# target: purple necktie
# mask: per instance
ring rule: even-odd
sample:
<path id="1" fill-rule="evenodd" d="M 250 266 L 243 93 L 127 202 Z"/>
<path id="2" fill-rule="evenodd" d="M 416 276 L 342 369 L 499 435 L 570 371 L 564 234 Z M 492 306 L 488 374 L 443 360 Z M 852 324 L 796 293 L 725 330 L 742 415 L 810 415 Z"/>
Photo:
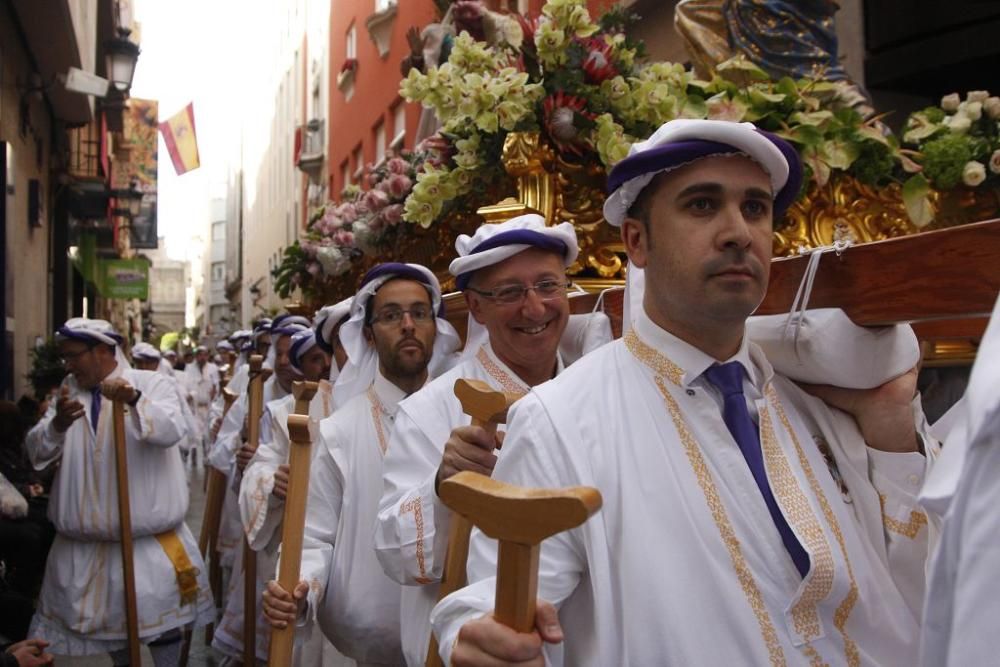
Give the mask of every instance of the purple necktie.
<path id="1" fill-rule="evenodd" d="M 91 426 L 96 434 L 99 418 L 102 398 L 100 388 L 98 387 L 90 389 L 92 401 L 90 416 Z"/>
<path id="2" fill-rule="evenodd" d="M 809 557 L 790 528 L 773 496 L 766 473 L 760 445 L 758 428 L 751 418 L 742 388 L 743 378 L 743 366 L 736 361 L 713 366 L 703 373 L 708 381 L 720 390 L 724 397 L 724 421 L 739 447 L 754 478 L 785 546 L 800 574 L 805 577 L 809 569 Z"/>

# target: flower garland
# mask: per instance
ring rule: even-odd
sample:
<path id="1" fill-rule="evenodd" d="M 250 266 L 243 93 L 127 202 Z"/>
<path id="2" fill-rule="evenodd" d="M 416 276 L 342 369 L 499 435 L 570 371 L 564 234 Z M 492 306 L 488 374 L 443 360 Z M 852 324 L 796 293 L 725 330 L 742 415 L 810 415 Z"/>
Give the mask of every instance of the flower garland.
<path id="1" fill-rule="evenodd" d="M 324 282 L 345 274 L 364 256 L 383 254 L 414 224 L 427 229 L 457 211 L 474 211 L 489 194 L 511 187 L 500 157 L 506 137 L 510 132 L 536 132 L 568 162 L 599 163 L 607 170 L 627 155 L 630 144 L 649 136 L 661 123 L 677 118 L 707 118 L 752 123 L 789 140 L 800 152 L 809 182 L 824 186 L 835 172 L 846 173 L 872 187 L 901 182 L 904 202 L 915 225 L 926 225 L 932 216 L 929 199 L 930 188 L 974 187 L 1000 179 L 1000 99 L 982 91 L 945 96 L 940 105 L 912 114 L 905 127 L 903 149 L 877 118 L 866 119 L 841 100 L 842 84 L 823 80 L 782 78 L 776 81 L 742 55 L 720 64 L 710 80 L 700 80 L 678 63 L 645 62 L 644 46 L 628 37 L 628 30 L 639 18 L 618 7 L 593 20 L 583 0 L 548 0 L 539 17 L 503 16 L 499 43 L 478 42 L 465 32 L 453 37 L 447 61 L 424 72 L 412 68 L 400 84 L 401 96 L 434 112 L 441 129 L 411 152 L 405 152 L 368 171 L 367 190 L 351 190 L 316 212 L 302 241 L 287 249 L 283 263 L 274 272 L 279 294 L 286 298 L 297 287 L 308 293 Z"/>

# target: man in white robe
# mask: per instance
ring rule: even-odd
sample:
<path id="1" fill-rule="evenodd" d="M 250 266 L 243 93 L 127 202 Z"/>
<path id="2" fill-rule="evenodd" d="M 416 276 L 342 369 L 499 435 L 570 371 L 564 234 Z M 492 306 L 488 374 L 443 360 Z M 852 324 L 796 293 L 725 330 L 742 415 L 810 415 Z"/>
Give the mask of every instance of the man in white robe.
<path id="1" fill-rule="evenodd" d="M 400 585 L 386 577 L 373 551 L 372 533 L 381 494 L 383 460 L 399 402 L 422 387 L 428 378 L 428 367 L 434 357 L 449 359 L 461 340 L 447 320 L 435 316 L 441 305 L 441 291 L 437 279 L 427 268 L 412 264 L 386 263 L 375 267 L 366 274 L 352 307 L 351 317 L 341 330 L 352 366 L 371 369 L 368 386 L 322 422 L 311 470 L 300 583 L 295 592 L 297 601 L 276 582 L 269 582 L 263 606 L 273 626 L 283 627 L 305 613 L 307 634 L 317 634 L 312 625 L 317 619 L 322 632 L 346 655 L 357 660 L 359 665 L 403 665 L 400 643 Z"/>
<path id="2" fill-rule="evenodd" d="M 190 406 L 200 427 L 197 445 L 207 455 L 205 441 L 210 429 L 209 414 L 211 403 L 219 392 L 219 373 L 218 366 L 209 359 L 207 348 L 199 345 L 195 350 L 195 358 L 194 362 L 187 364 L 185 370 L 185 375 L 190 397 Z M 197 461 L 197 451 L 192 461 Z"/>
<path id="3" fill-rule="evenodd" d="M 284 502 L 288 487 L 290 438 L 287 424 L 288 416 L 294 412 L 295 400 L 292 394 L 267 404 L 261 423 L 260 446 L 244 472 L 239 499 L 243 527 L 250 545 L 258 554 L 258 589 L 263 592 L 265 584 L 275 577 L 282 534 L 281 529 L 284 512 Z M 289 353 L 292 365 L 299 375 L 298 379 L 319 383 L 318 389 L 309 406 L 310 430 L 313 441 L 318 435 L 319 422 L 329 416 L 333 410 L 332 389 L 329 379 L 331 358 L 325 347 L 318 345 L 315 330 L 307 329 L 292 335 Z M 344 664 L 344 658 L 318 633 L 308 641 L 295 647 L 294 664 L 306 666 Z M 263 634 L 266 655 L 270 632 L 268 628 Z"/>
<path id="4" fill-rule="evenodd" d="M 917 435 L 923 417 L 915 393 L 915 370 L 867 392 L 812 388 L 843 409 L 833 408 L 775 372 L 758 348 L 744 338 L 745 320 L 764 297 L 769 273 L 773 218 L 781 216 L 798 192 L 802 176 L 797 154 L 785 141 L 744 124 L 683 120 L 666 124 L 611 171 L 605 218 L 619 226 L 632 263 L 646 270 L 643 306 L 623 339 L 592 353 L 555 380 L 535 389 L 514 407 L 495 479 L 531 487 L 593 486 L 603 494 L 603 509 L 580 527 L 547 539 L 541 547 L 536 632 L 519 634 L 493 621 L 496 545 L 474 533 L 468 567 L 470 586 L 448 597 L 434 609 L 433 621 L 445 665 L 543 664 L 560 665 L 906 665 L 915 663 L 923 581 L 911 575 L 924 564 L 928 548 L 926 518 L 915 503 L 931 444 Z"/>
<path id="5" fill-rule="evenodd" d="M 430 637 L 429 614 L 436 601 L 447 545 L 450 513 L 435 494 L 438 481 L 465 469 L 489 474 L 495 462 L 495 442 L 482 428 L 470 426 L 471 418 L 464 414 L 453 390 L 456 379 L 478 379 L 501 391 L 520 393 L 553 377 L 563 367 L 557 350 L 569 316 L 565 267 L 574 262 L 578 252 L 575 230 L 569 222 L 548 228 L 540 215 L 526 215 L 498 224 L 483 224 L 472 237 L 461 235 L 455 244 L 460 256 L 449 267 L 470 308 L 469 329 L 463 361 L 400 403 L 384 466 L 384 490 L 379 506 L 375 546 L 381 565 L 391 578 L 404 585 L 401 602 L 402 645 L 407 665 L 423 665 Z"/>
<path id="6" fill-rule="evenodd" d="M 229 481 L 224 499 L 216 549 L 223 572 L 223 580 L 227 581 L 235 559 L 236 552 L 242 548 L 243 535 L 238 506 L 238 484 L 232 484 L 236 453 L 243 441 L 248 403 L 249 364 L 243 363 L 225 388 L 237 395 L 236 400 L 224 418 L 208 454 L 207 462 L 225 475 Z M 272 321 L 266 318 L 258 322 L 248 343 L 247 356 L 257 354 L 267 358 L 271 346 L 270 337 Z M 272 378 L 265 383 L 264 392 L 265 405 L 275 386 Z M 223 610 L 227 595 L 223 594 Z M 223 591 L 228 591 L 229 587 L 225 586 Z"/>
<path id="7" fill-rule="evenodd" d="M 132 370 L 120 350 L 122 339 L 106 321 L 73 318 L 57 331 L 58 350 L 70 374 L 44 417 L 27 436 L 27 452 L 38 470 L 58 460 L 60 464 L 53 485 L 48 514 L 58 531 L 50 553 L 38 605 L 29 635 L 49 642 L 51 653 L 76 656 L 110 652 L 115 665 L 128 664 L 126 620 L 117 497 L 112 400 L 101 394 L 102 389 L 127 403 L 125 423 L 139 636 L 150 647 L 156 665 L 177 665 L 182 627 L 210 623 L 213 607 L 201 556 L 184 519 L 188 506 L 188 489 L 177 443 L 186 435 L 187 428 L 173 383 L 160 373 Z"/>
<path id="8" fill-rule="evenodd" d="M 199 427 L 187 402 L 185 393 L 173 373 L 173 369 L 163 360 L 160 351 L 148 343 L 140 342 L 133 346 L 130 353 L 132 358 L 134 367 L 138 370 L 158 372 L 168 378 L 175 390 L 178 402 L 187 426 L 187 431 L 185 435 L 177 444 L 183 455 L 194 446 L 194 434 L 198 433 Z"/>
<path id="9" fill-rule="evenodd" d="M 290 395 L 292 382 L 299 377 L 291 363 L 290 351 L 292 335 L 308 329 L 310 324 L 306 317 L 284 314 L 274 318 L 270 328 L 270 346 L 264 366 L 273 370 L 273 374 L 263 383 L 263 405 L 267 406 Z M 232 572 L 226 594 L 223 616 L 213 636 L 212 647 L 235 659 L 241 658 L 243 649 L 244 590 L 242 538 L 244 533 L 241 527 L 241 536 L 233 550 Z M 249 401 L 248 393 L 244 393 L 227 414 L 213 453 L 215 455 L 222 451 L 233 452 L 227 472 L 229 487 L 236 498 L 231 510 L 240 516 L 239 492 L 245 470 L 255 454 L 245 440 L 245 422 L 248 417 Z M 256 654 L 260 660 L 267 660 L 268 633 L 257 605 Z M 258 601 L 263 588 L 261 573 L 273 568 L 274 559 L 257 555 L 257 597 Z M 259 442 L 268 441 L 270 422 L 265 412 L 260 418 Z M 224 501 L 223 513 L 229 511 Z M 227 443 L 222 442 L 224 435 L 229 439 Z M 238 426 L 233 428 L 235 419 Z"/>
<path id="10" fill-rule="evenodd" d="M 997 574 L 1000 569 L 1000 528 L 997 511 L 1000 500 L 1000 303 L 999 299 L 980 345 L 965 396 L 940 420 L 951 422 L 941 453 L 921 492 L 921 503 L 943 520 L 940 539 L 929 570 L 921 648 L 921 664 L 925 667 L 952 667 L 993 664 L 1000 653 L 1000 635 L 996 631 L 1000 600 Z"/>

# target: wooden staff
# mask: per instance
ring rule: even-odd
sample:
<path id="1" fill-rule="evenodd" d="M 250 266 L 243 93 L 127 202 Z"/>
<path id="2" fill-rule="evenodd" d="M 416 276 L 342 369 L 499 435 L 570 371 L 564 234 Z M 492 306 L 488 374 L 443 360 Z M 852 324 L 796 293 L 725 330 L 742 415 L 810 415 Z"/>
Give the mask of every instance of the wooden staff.
<path id="1" fill-rule="evenodd" d="M 243 664 L 248 667 L 256 663 L 256 569 L 256 552 L 250 547 L 248 538 L 244 535 L 243 550 L 244 583 L 243 610 Z M 248 392 L 248 447 L 255 452 L 259 445 L 259 423 L 263 410 L 263 383 L 270 374 L 269 370 L 262 368 L 263 360 L 262 355 L 252 355 L 249 362 L 250 366 Z"/>
<path id="2" fill-rule="evenodd" d="M 120 539 L 125 597 L 128 644 L 131 665 L 141 665 L 134 563 L 134 553 L 129 494 L 124 403 L 119 400 L 113 400 L 113 427 L 115 446 L 115 457 L 120 525 Z"/>
<path id="3" fill-rule="evenodd" d="M 282 520 L 281 554 L 278 577 L 278 584 L 287 591 L 293 591 L 299 580 L 310 469 L 312 443 L 309 428 L 309 406 L 318 389 L 318 382 L 295 382 L 292 390 L 295 397 L 295 411 L 288 418 L 288 429 L 290 438 L 289 461 L 289 479 Z M 268 667 L 289 667 L 292 662 L 295 632 L 294 623 L 282 628 L 271 628 Z"/>
<path id="4" fill-rule="evenodd" d="M 481 427 L 491 435 L 495 435 L 498 424 L 505 423 L 508 409 L 521 395 L 497 391 L 484 382 L 470 379 L 457 379 L 454 386 L 454 391 L 462 406 L 464 413 L 472 416 L 472 425 Z M 450 520 L 448 545 L 438 597 L 439 601 L 466 584 L 466 568 L 472 524 L 466 517 L 460 514 L 453 514 Z M 426 659 L 426 667 L 442 667 L 436 638 L 432 633 Z"/>
<path id="5" fill-rule="evenodd" d="M 212 591 L 216 607 L 221 606 L 221 566 L 216 551 L 226 487 L 226 475 L 212 466 L 207 466 L 208 476 L 206 503 L 199 538 L 199 550 L 208 564 L 209 584 Z M 223 389 L 224 409 L 221 417 L 224 420 L 238 396 L 227 389 Z M 205 634 L 206 644 L 211 644 L 214 632 L 214 623 L 206 625 Z"/>
<path id="6" fill-rule="evenodd" d="M 597 488 L 577 487 L 557 490 L 523 488 L 497 481 L 477 473 L 463 471 L 442 482 L 438 491 L 440 499 L 455 513 L 464 515 L 486 535 L 498 541 L 498 565 L 494 616 L 496 620 L 518 632 L 526 633 L 534 631 L 540 544 L 544 539 L 582 524 L 602 506 L 602 498 Z"/>

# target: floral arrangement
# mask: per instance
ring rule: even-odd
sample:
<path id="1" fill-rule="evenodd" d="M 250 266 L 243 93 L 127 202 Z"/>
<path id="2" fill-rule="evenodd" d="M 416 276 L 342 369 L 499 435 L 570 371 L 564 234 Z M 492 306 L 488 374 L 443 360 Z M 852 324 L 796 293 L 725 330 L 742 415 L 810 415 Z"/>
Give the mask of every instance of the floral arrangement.
<path id="1" fill-rule="evenodd" d="M 366 191 L 344 192 L 340 204 L 330 202 L 314 215 L 303 241 L 287 249 L 284 263 L 275 272 L 279 294 L 286 297 L 298 286 L 308 292 L 318 283 L 347 273 L 363 255 L 383 254 L 413 229 L 406 222 L 427 229 L 457 212 L 472 211 L 513 184 L 500 159 L 509 132 L 537 132 L 565 163 L 600 164 L 607 170 L 627 155 L 630 144 L 649 136 L 661 123 L 677 118 L 704 118 L 751 122 L 792 142 L 801 153 L 807 174 L 803 188 L 825 185 L 835 173 L 845 173 L 872 187 L 898 183 L 910 217 L 919 227 L 931 222 L 930 188 L 976 187 L 1000 179 L 1000 100 L 982 91 L 945 96 L 940 105 L 912 114 L 903 133 L 904 149 L 877 117 L 866 119 L 844 101 L 842 84 L 823 80 L 782 78 L 776 81 L 742 55 L 720 64 L 710 80 L 701 80 L 678 63 L 645 62 L 644 47 L 626 34 L 638 17 L 619 7 L 594 20 L 582 0 L 548 0 L 538 18 L 506 17 L 499 43 L 478 42 L 465 31 L 454 38 L 447 62 L 423 72 L 412 68 L 400 85 L 401 96 L 433 110 L 442 129 L 411 152 L 390 159 L 370 172 Z"/>
<path id="2" fill-rule="evenodd" d="M 960 186 L 974 188 L 1000 185 L 1000 97 L 992 96 L 986 91 L 969 91 L 963 101 L 958 93 L 952 93 L 943 97 L 939 106 L 931 107 L 911 114 L 904 129 L 903 142 L 914 147 L 910 152 L 920 168 L 904 183 L 904 195 L 911 217 L 918 224 L 929 222 L 931 213 L 928 197 L 931 185 L 940 190 L 948 190 Z"/>

